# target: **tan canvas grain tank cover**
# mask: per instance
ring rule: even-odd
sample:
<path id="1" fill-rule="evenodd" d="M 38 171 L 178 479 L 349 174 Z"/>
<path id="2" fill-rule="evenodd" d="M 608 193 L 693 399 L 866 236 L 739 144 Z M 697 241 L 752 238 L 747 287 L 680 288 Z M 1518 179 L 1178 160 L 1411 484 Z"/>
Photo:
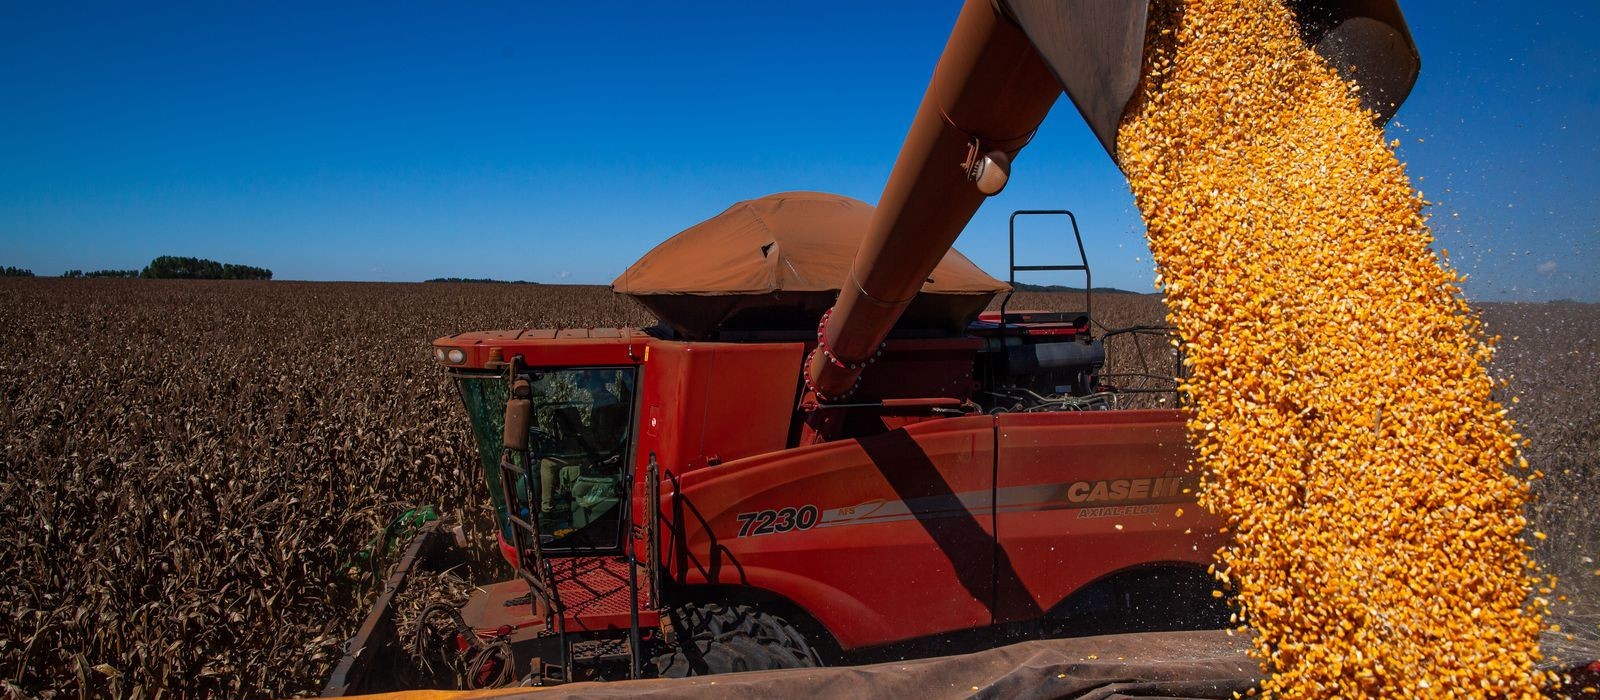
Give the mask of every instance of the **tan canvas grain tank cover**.
<path id="1" fill-rule="evenodd" d="M 776 291 L 819 292 L 839 290 L 848 277 L 850 266 L 875 208 L 849 197 L 815 192 L 787 192 L 739 202 L 718 215 L 673 236 L 642 257 L 613 282 L 613 291 L 633 295 L 733 295 L 762 294 Z M 953 248 L 937 267 L 921 292 L 937 294 L 992 294 L 1009 290 L 1009 285 L 988 275 Z"/>

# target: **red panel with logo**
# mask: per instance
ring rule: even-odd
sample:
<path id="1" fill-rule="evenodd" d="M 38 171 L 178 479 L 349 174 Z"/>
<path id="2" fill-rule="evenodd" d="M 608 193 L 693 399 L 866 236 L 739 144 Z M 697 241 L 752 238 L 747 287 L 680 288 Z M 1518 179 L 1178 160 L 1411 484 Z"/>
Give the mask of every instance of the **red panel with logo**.
<path id="1" fill-rule="evenodd" d="M 1208 564 L 1220 540 L 1216 530 L 1221 524 L 1195 505 L 1193 490 L 1199 477 L 1186 471 L 1190 456 L 1182 416 L 1176 411 L 1029 412 L 998 415 L 998 464 L 996 498 L 999 556 L 1021 584 L 1006 590 L 1022 593 L 999 600 L 997 614 L 999 621 L 1025 619 L 1050 610 L 1083 585 L 1132 566 L 1164 563 Z"/>
<path id="2" fill-rule="evenodd" d="M 993 542 L 990 500 L 993 469 L 993 418 L 986 415 L 926 422 L 873 436 L 790 449 L 677 475 L 678 498 L 672 498 L 672 481 L 663 486 L 663 503 L 672 536 L 663 538 L 667 566 L 679 583 L 750 586 L 782 595 L 814 615 L 846 649 L 986 625 L 991 621 Z"/>

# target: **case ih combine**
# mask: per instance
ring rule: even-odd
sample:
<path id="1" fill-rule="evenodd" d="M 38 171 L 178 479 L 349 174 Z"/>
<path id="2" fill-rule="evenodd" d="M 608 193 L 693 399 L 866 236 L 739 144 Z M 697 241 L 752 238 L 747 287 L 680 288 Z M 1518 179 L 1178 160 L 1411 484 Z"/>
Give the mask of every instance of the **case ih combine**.
<path id="1" fill-rule="evenodd" d="M 983 313 L 993 297 L 1011 288 L 981 272 L 950 247 L 985 198 L 1003 188 L 1014 159 L 1064 90 L 1114 159 L 1116 129 L 1140 78 L 1147 9 L 1142 3 L 967 0 L 877 206 L 817 193 L 787 193 L 744 202 L 662 244 L 617 279 L 613 288 L 650 307 L 662 323 L 653 329 L 543 329 L 465 333 L 435 340 L 435 356 L 458 385 L 480 449 L 505 556 L 518 577 L 483 589 L 442 628 L 461 656 L 468 686 L 531 676 L 543 682 L 700 674 L 817 665 L 826 657 L 917 653 L 916 642 L 991 644 L 1010 638 L 1131 629 L 1171 629 L 1226 621 L 1204 571 L 1220 541 L 1215 522 L 1192 505 L 1183 422 L 1177 410 L 1116 410 L 1117 388 L 1087 314 Z M 1410 89 L 1419 65 L 1414 45 L 1393 1 L 1295 2 L 1307 41 L 1355 72 L 1370 107 L 1387 119 Z M 395 687 L 381 661 L 391 642 L 389 595 L 442 538 L 418 538 L 330 685 L 331 693 Z M 1011 269 L 1088 271 L 1080 241 L 1076 263 Z"/>

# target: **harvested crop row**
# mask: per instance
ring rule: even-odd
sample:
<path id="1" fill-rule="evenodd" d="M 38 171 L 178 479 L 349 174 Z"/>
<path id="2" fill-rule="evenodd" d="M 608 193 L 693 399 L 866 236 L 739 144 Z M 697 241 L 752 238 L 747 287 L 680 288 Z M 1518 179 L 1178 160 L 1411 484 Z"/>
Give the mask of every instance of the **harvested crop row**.
<path id="1" fill-rule="evenodd" d="M 1236 590 L 1240 616 L 1256 631 L 1255 652 L 1270 676 L 1261 690 L 1276 697 L 1504 697 L 1536 694 L 1542 603 L 1531 596 L 1540 586 L 1523 540 L 1528 484 L 1517 472 L 1519 436 L 1491 393 L 1496 385 L 1485 370 L 1493 350 L 1456 287 L 1459 279 L 1431 250 L 1422 199 L 1347 82 L 1301 42 L 1289 13 L 1277 0 L 1189 0 L 1154 9 L 1144 93 L 1120 132 L 1119 152 L 1143 216 L 1164 291 L 1193 373 L 1183 387 L 1195 410 L 1190 425 L 1204 475 L 1201 504 L 1225 518 L 1234 540 L 1219 556 L 1218 578 Z"/>

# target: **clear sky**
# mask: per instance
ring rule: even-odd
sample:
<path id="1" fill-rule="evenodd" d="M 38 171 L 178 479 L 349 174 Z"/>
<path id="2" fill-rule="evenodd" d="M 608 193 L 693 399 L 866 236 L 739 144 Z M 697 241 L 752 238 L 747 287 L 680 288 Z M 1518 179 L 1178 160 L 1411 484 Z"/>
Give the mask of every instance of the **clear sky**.
<path id="1" fill-rule="evenodd" d="M 272 268 L 279 279 L 407 281 L 448 275 L 606 284 L 653 244 L 743 199 L 785 190 L 816 189 L 876 201 L 960 2 L 679 3 L 97 3 L 0 1 L 0 262 L 52 275 L 67 269 L 138 268 L 158 254 L 190 255 Z M 1599 11 L 1592 2 L 1402 1 L 1424 61 L 1420 83 L 1390 129 L 1433 209 L 1439 243 L 1471 278 L 1466 289 L 1473 299 L 1600 299 L 1600 57 L 1593 30 Z M 957 246 L 993 274 L 1004 276 L 1006 214 L 1014 208 L 1067 207 L 1079 212 L 1098 284 L 1150 291 L 1151 265 L 1127 185 L 1064 99 L 1017 163 L 1008 189 L 980 212 Z M 1065 255 L 1067 241 L 1038 230 L 1022 252 L 1040 261 Z M 1040 277 L 1029 281 L 1077 284 L 1077 279 Z"/>

